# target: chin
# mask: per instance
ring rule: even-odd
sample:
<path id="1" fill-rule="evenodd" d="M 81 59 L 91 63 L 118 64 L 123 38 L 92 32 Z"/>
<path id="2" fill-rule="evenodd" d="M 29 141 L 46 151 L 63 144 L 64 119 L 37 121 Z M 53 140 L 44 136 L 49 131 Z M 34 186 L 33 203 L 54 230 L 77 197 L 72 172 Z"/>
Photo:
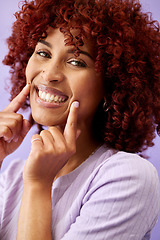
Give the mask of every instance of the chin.
<path id="1" fill-rule="evenodd" d="M 38 124 L 45 126 L 53 126 L 57 125 L 57 123 L 52 121 L 53 120 L 47 119 L 44 117 L 36 117 L 32 116 L 35 122 Z"/>
<path id="2" fill-rule="evenodd" d="M 58 126 L 58 125 L 60 126 L 65 124 L 66 120 L 66 118 L 64 119 L 60 118 L 62 119 L 55 119 L 50 117 L 48 118 L 45 116 L 38 116 L 32 115 L 33 120 L 38 124 L 45 126 Z"/>

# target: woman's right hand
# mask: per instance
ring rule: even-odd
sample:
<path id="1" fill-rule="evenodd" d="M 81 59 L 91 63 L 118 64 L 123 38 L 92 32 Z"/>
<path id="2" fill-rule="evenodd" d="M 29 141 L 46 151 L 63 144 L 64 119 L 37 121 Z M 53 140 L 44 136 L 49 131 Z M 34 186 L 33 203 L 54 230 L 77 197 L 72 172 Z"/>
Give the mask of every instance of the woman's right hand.
<path id="1" fill-rule="evenodd" d="M 28 95 L 30 91 L 30 85 L 26 85 L 23 89 L 11 102 L 1 113 L 0 111 L 0 165 L 5 157 L 15 151 L 19 146 L 28 132 L 31 126 L 31 125 L 28 120 L 24 119 L 22 115 L 17 113 L 17 112 L 22 106 Z"/>

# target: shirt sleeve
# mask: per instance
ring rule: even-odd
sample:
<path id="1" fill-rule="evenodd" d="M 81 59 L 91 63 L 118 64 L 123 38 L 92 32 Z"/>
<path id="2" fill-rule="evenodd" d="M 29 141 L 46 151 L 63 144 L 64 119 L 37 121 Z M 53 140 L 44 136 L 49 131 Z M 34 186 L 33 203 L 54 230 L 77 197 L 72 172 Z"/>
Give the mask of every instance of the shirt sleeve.
<path id="1" fill-rule="evenodd" d="M 0 239 L 8 239 L 5 234 L 8 234 L 9 230 L 11 232 L 12 230 L 12 235 L 13 237 L 16 231 L 16 221 L 14 221 L 16 214 L 18 214 L 18 210 L 20 201 L 21 200 L 23 184 L 22 186 L 22 177 L 23 169 L 25 162 L 25 161 L 18 159 L 12 161 L 6 170 L 0 173 Z M 14 236 L 13 239 L 15 239 Z"/>
<path id="2" fill-rule="evenodd" d="M 4 187 L 4 185 L 5 179 L 4 174 L 0 173 L 0 228 L 1 230 L 2 216 L 3 202 Z"/>
<path id="3" fill-rule="evenodd" d="M 150 239 L 150 233 L 158 218 L 159 202 L 159 184 L 158 175 L 156 169 L 147 161 L 134 154 L 124 154 L 123 152 L 119 152 L 110 160 L 108 160 L 99 170 L 95 177 L 90 184 L 88 191 L 84 198 L 80 213 L 75 222 L 71 226 L 68 232 L 64 236 L 61 240 L 104 240 L 145 240 Z"/>

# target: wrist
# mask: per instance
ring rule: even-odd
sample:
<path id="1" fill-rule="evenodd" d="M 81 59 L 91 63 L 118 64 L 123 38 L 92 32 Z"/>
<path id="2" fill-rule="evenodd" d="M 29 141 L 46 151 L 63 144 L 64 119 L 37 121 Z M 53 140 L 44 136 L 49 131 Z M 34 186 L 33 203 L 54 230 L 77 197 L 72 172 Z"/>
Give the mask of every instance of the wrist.
<path id="1" fill-rule="evenodd" d="M 52 185 L 50 184 L 45 184 L 40 182 L 26 181 L 24 179 L 23 184 L 23 191 L 25 191 L 29 193 L 40 193 L 49 194 L 51 193 Z"/>
<path id="2" fill-rule="evenodd" d="M 38 183 L 33 183 L 31 184 L 27 182 L 24 182 L 23 189 L 23 193 L 20 212 L 19 217 L 19 219 L 17 239 L 25 239 L 23 240 L 32 239 L 52 239 L 52 233 L 51 229 L 52 219 L 52 207 L 51 190 L 51 186 L 50 188 Z"/>

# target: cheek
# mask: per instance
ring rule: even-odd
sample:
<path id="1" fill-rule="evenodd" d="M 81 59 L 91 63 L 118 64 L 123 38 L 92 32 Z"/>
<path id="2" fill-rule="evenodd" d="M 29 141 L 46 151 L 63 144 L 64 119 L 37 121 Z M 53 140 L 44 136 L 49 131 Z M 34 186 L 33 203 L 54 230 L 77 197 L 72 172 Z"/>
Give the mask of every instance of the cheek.
<path id="1" fill-rule="evenodd" d="M 77 94 L 82 100 L 87 98 L 90 99 L 102 99 L 104 95 L 104 89 L 103 82 L 101 76 L 100 76 L 95 73 L 90 73 L 92 74 L 86 75 L 83 79 L 83 77 L 80 78 L 76 86 L 76 83 L 74 87 Z"/>
<path id="2" fill-rule="evenodd" d="M 79 84 L 76 85 L 78 86 L 74 86 L 75 90 L 74 94 L 75 93 L 74 97 L 75 99 L 80 101 L 80 107 L 82 112 L 85 111 L 85 113 L 88 112 L 88 114 L 93 114 L 96 110 L 99 104 L 103 98 L 104 96 L 104 90 L 102 78 L 98 76 L 95 74 L 91 74 L 84 79 L 86 80 L 82 80 L 83 78 L 80 81 L 79 79 Z"/>
<path id="3" fill-rule="evenodd" d="M 26 71 L 25 70 L 26 79 L 27 83 L 31 83 L 31 77 L 33 70 L 31 66 L 32 66 L 31 62 L 31 58 L 30 58 L 27 64 Z"/>
<path id="4" fill-rule="evenodd" d="M 40 71 L 39 66 L 37 66 L 37 65 L 33 59 L 32 57 L 31 57 L 28 62 L 25 73 L 26 77 L 26 79 L 27 83 L 31 83 L 32 81 L 36 76 L 37 75 L 38 75 Z"/>

